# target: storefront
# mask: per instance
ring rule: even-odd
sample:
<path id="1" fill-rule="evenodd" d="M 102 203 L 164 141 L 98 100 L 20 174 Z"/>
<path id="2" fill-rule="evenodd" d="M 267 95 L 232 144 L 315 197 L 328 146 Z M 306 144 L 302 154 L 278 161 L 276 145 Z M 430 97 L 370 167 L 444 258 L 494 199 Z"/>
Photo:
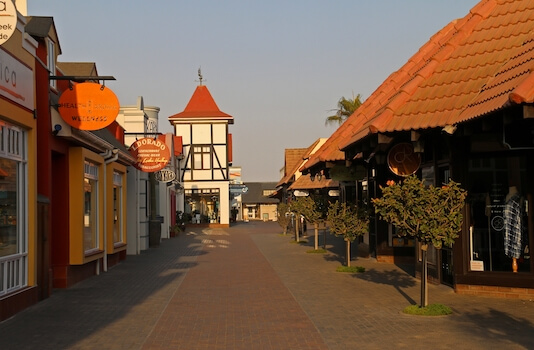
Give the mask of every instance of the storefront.
<path id="1" fill-rule="evenodd" d="M 20 31 L 15 30 L 12 37 L 0 47 L 0 61 L 2 65 L 0 84 L 0 250 L 0 321 L 39 301 L 39 273 L 38 268 L 43 247 L 38 245 L 37 228 L 36 155 L 36 121 L 35 117 L 34 68 L 35 42 L 30 38 L 24 37 Z"/>
<path id="2" fill-rule="evenodd" d="M 203 189 L 189 189 L 185 190 L 185 211 L 186 215 L 190 215 L 190 223 L 196 224 L 215 223 L 220 223 L 220 190 L 217 188 L 207 188 Z"/>

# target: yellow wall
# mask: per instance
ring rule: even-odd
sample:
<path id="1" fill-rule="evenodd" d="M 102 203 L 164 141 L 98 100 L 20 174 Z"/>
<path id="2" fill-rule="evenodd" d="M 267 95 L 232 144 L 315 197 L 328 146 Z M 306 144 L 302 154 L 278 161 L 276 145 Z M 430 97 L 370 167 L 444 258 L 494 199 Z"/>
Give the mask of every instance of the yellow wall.
<path id="1" fill-rule="evenodd" d="M 101 156 L 82 147 L 74 147 L 69 149 L 69 210 L 70 224 L 69 231 L 70 245 L 69 250 L 70 260 L 70 264 L 77 265 L 83 264 L 103 257 L 104 253 L 103 228 L 104 230 L 103 218 L 104 190 L 103 171 L 104 161 Z M 84 163 L 85 159 L 99 165 L 98 194 L 98 201 L 97 205 L 98 211 L 98 218 L 97 227 L 99 240 L 98 251 L 94 254 L 86 255 L 84 249 Z"/>
<path id="2" fill-rule="evenodd" d="M 126 167 L 120 164 L 114 162 L 107 165 L 106 176 L 106 187 L 105 191 L 106 195 L 106 229 L 107 233 L 106 237 L 107 241 L 107 253 L 110 254 L 126 249 L 127 238 L 126 225 L 126 217 L 127 213 L 126 208 L 127 204 L 126 171 Z M 122 241 L 123 245 L 115 247 L 113 240 L 113 220 L 114 222 L 113 213 L 113 172 L 115 171 L 122 174 L 122 208 L 121 212 L 122 220 Z"/>

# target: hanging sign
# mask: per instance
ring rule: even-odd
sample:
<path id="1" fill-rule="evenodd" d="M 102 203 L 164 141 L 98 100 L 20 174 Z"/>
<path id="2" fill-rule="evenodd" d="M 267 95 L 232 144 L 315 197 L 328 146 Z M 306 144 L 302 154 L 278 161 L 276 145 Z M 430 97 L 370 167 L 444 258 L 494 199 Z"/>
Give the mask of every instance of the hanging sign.
<path id="1" fill-rule="evenodd" d="M 173 170 L 165 168 L 158 171 L 154 174 L 156 180 L 160 182 L 166 182 L 164 183 L 170 182 L 176 179 L 176 174 Z"/>
<path id="2" fill-rule="evenodd" d="M 399 143 L 392 147 L 389 152 L 387 158 L 389 169 L 396 175 L 405 177 L 410 175 L 416 172 L 419 168 L 421 161 L 420 155 L 414 152 L 414 149 L 411 143 Z"/>
<path id="3" fill-rule="evenodd" d="M 17 13 L 16 8 L 12 1 L 8 0 L 0 1 L 0 45 L 5 43 L 12 35 L 16 29 L 17 21 Z"/>
<path id="4" fill-rule="evenodd" d="M 115 120 L 118 114 L 120 106 L 117 96 L 109 89 L 101 84 L 86 82 L 84 83 L 73 84 L 72 89 L 65 90 L 59 98 L 59 103 L 58 110 L 64 121 L 74 128 L 82 130 L 97 130 L 105 128 Z"/>
<path id="5" fill-rule="evenodd" d="M 169 147 L 165 143 L 165 142 L 159 139 L 149 138 L 144 138 L 134 142 L 129 149 L 130 153 L 136 160 L 133 166 L 144 172 L 155 172 L 161 170 L 168 164 L 171 155 Z"/>

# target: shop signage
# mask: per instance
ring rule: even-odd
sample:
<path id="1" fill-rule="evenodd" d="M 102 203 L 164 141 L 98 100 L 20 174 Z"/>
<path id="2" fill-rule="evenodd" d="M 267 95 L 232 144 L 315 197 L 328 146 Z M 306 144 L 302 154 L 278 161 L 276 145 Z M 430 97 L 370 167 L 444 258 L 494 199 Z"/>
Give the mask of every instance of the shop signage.
<path id="1" fill-rule="evenodd" d="M 156 172 L 155 173 L 154 175 L 156 180 L 160 182 L 166 182 L 164 183 L 170 182 L 176 179 L 176 175 L 175 172 L 169 169 L 164 168 Z"/>
<path id="2" fill-rule="evenodd" d="M 389 169 L 395 174 L 399 176 L 408 176 L 416 172 L 419 168 L 421 161 L 420 155 L 414 152 L 414 149 L 411 143 L 399 143 L 392 147 L 389 152 L 387 158 Z"/>
<path id="3" fill-rule="evenodd" d="M 475 260 L 471 260 L 470 263 L 470 267 L 471 271 L 484 271 L 484 262 L 482 261 Z"/>
<path id="4" fill-rule="evenodd" d="M 0 47 L 0 95 L 31 110 L 35 109 L 34 102 L 34 88 L 33 84 L 34 78 L 32 70 L 18 60 L 2 49 Z"/>
<path id="5" fill-rule="evenodd" d="M 237 194 L 246 193 L 248 192 L 248 188 L 246 185 L 242 184 L 230 184 L 230 193 Z"/>
<path id="6" fill-rule="evenodd" d="M 305 197 L 309 195 L 309 192 L 304 190 L 295 190 L 293 194 L 297 197 Z"/>
<path id="7" fill-rule="evenodd" d="M 159 139 L 149 138 L 144 138 L 134 142 L 129 149 L 130 153 L 136 160 L 133 166 L 144 172 L 156 172 L 164 168 L 168 164 L 171 155 L 169 147 L 165 143 L 165 142 Z"/>
<path id="8" fill-rule="evenodd" d="M 8 0 L 0 1 L 0 45 L 5 43 L 12 35 L 16 29 L 17 21 L 17 12 L 15 6 L 12 1 Z"/>
<path id="9" fill-rule="evenodd" d="M 72 89 L 65 90 L 60 97 L 59 102 L 58 110 L 63 120 L 71 126 L 77 129 L 84 130 L 97 130 L 102 129 L 111 124 L 116 118 L 118 114 L 120 106 L 117 96 L 109 88 L 97 83 L 86 82 L 84 83 L 73 84 Z"/>
<path id="10" fill-rule="evenodd" d="M 340 191 L 338 190 L 329 190 L 328 195 L 331 197 L 336 197 L 340 196 Z"/>

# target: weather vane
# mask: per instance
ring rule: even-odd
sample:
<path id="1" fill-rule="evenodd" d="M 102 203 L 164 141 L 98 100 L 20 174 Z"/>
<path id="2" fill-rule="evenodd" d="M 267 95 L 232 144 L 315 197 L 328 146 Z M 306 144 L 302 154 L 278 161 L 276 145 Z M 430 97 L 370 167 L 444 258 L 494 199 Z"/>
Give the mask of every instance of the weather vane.
<path id="1" fill-rule="evenodd" d="M 200 85 L 202 85 L 203 77 L 201 71 L 201 66 L 198 70 L 198 73 Z"/>

